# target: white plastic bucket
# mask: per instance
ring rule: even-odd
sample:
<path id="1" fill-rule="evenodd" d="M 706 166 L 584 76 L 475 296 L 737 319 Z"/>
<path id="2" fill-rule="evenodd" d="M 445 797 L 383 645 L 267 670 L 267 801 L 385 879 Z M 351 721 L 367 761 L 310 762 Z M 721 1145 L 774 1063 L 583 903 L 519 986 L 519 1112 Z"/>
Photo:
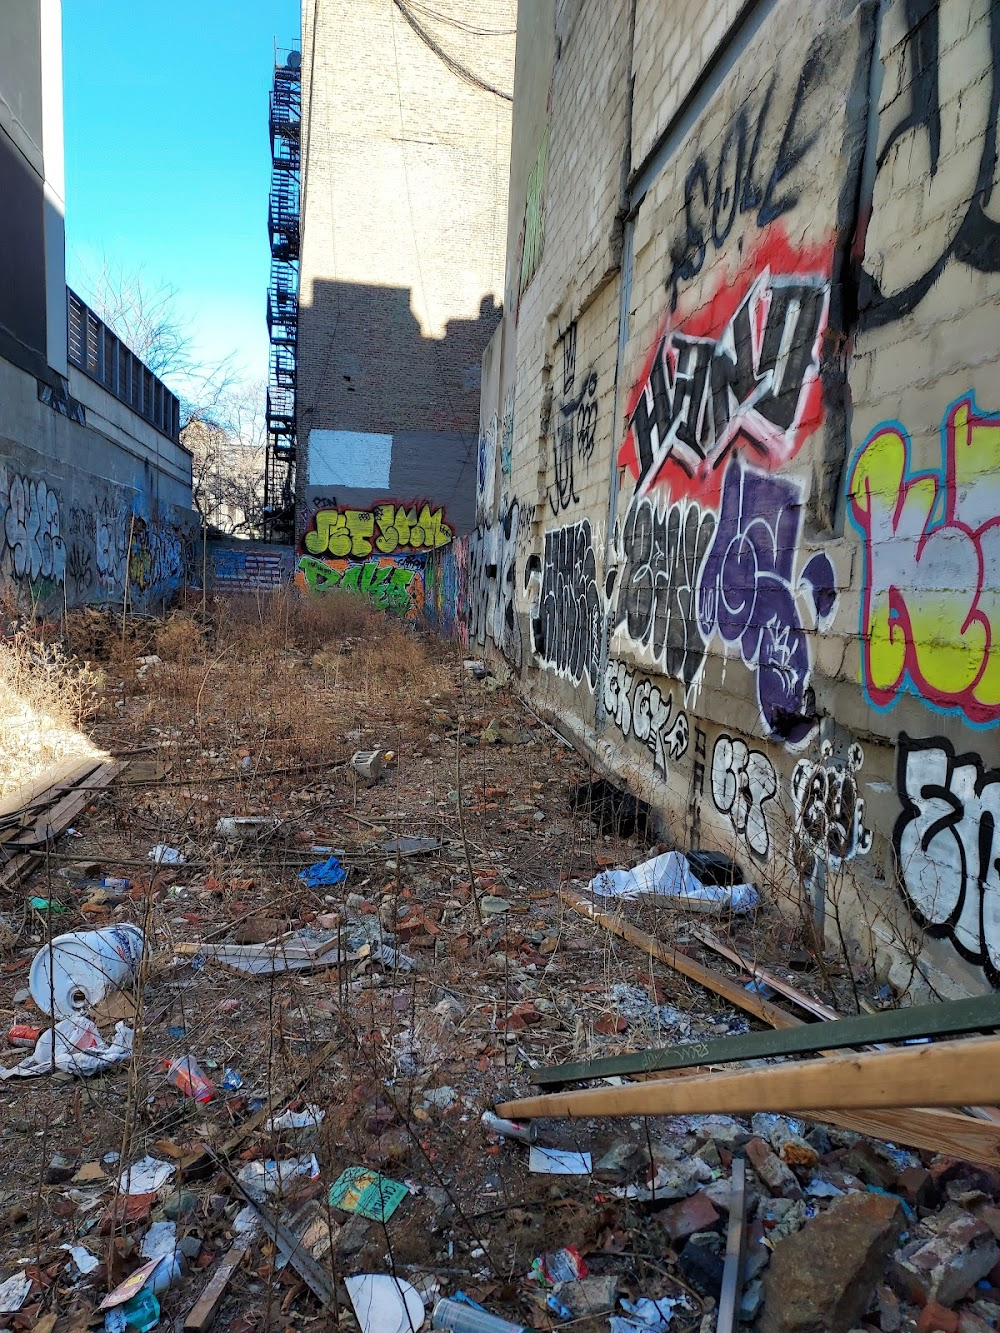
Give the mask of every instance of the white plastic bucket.
<path id="1" fill-rule="evenodd" d="M 112 991 L 124 988 L 138 974 L 145 943 L 143 932 L 135 926 L 123 924 L 86 932 L 77 932 L 58 936 L 40 949 L 32 963 L 29 974 L 29 986 L 34 1003 L 45 1013 L 54 1012 L 57 1017 L 72 1017 L 98 1004 Z"/>

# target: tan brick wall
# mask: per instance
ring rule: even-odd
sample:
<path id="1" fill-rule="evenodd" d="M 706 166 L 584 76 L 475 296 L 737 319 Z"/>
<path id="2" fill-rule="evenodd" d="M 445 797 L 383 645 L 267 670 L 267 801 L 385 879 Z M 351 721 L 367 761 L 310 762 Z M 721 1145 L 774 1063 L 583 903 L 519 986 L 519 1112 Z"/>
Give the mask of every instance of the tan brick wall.
<path id="1" fill-rule="evenodd" d="M 908 951 L 941 993 L 1000 983 L 1000 415 L 995 369 L 1000 355 L 1000 209 L 995 200 L 1000 11 L 986 0 L 930 4 L 919 33 L 907 28 L 907 5 L 687 2 L 560 0 L 555 4 L 542 257 L 531 280 L 506 307 L 495 409 L 513 395 L 512 459 L 496 472 L 493 513 L 463 569 L 473 643 L 505 654 L 531 697 L 554 710 L 660 811 L 672 840 L 728 850 L 773 900 L 824 900 L 830 932 L 836 923 L 899 984 L 909 975 Z M 635 197 L 636 173 L 664 141 L 648 194 Z M 537 135 L 537 78 L 529 119 Z"/>

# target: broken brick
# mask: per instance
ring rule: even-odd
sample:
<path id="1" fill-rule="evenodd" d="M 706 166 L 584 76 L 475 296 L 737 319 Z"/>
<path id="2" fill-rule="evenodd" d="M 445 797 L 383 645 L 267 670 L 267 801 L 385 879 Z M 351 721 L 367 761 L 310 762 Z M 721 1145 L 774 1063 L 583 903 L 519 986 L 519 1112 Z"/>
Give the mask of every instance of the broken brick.
<path id="1" fill-rule="evenodd" d="M 685 1240 L 697 1232 L 710 1230 L 715 1227 L 720 1215 L 702 1190 L 664 1210 L 660 1215 L 660 1220 L 668 1236 L 674 1241 Z"/>
<path id="2" fill-rule="evenodd" d="M 935 1301 L 930 1301 L 923 1308 L 917 1325 L 918 1333 L 958 1333 L 959 1325 L 959 1317 L 954 1311 L 946 1309 Z"/>

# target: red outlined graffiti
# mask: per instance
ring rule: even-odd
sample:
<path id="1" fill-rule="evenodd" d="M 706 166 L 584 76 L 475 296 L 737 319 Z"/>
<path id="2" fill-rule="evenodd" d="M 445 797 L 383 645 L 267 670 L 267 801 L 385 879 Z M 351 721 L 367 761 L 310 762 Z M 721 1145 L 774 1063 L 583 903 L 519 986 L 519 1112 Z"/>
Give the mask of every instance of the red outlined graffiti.
<path id="1" fill-rule="evenodd" d="M 819 353 L 828 313 L 833 244 L 795 248 L 779 227 L 773 227 L 750 254 L 735 281 L 722 283 L 710 300 L 686 317 L 667 313 L 627 403 L 628 432 L 619 450 L 619 466 L 632 472 L 640 492 L 668 482 L 672 498 L 694 497 L 714 507 L 721 492 L 723 464 L 735 449 L 746 451 L 757 465 L 771 471 L 788 462 L 823 419 Z"/>

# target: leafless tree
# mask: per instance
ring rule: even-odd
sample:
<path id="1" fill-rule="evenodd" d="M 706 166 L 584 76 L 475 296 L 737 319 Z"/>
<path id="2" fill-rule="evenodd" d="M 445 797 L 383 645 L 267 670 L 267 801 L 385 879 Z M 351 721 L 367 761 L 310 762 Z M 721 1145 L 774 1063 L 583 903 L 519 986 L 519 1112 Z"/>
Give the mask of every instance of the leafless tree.
<path id="1" fill-rule="evenodd" d="M 190 419 L 180 434 L 182 441 L 193 453 L 193 493 L 195 505 L 207 524 L 229 535 L 252 537 L 260 536 L 263 514 L 263 480 L 265 445 L 264 384 L 257 383 L 238 386 L 229 390 L 217 401 L 211 414 L 200 414 Z"/>

